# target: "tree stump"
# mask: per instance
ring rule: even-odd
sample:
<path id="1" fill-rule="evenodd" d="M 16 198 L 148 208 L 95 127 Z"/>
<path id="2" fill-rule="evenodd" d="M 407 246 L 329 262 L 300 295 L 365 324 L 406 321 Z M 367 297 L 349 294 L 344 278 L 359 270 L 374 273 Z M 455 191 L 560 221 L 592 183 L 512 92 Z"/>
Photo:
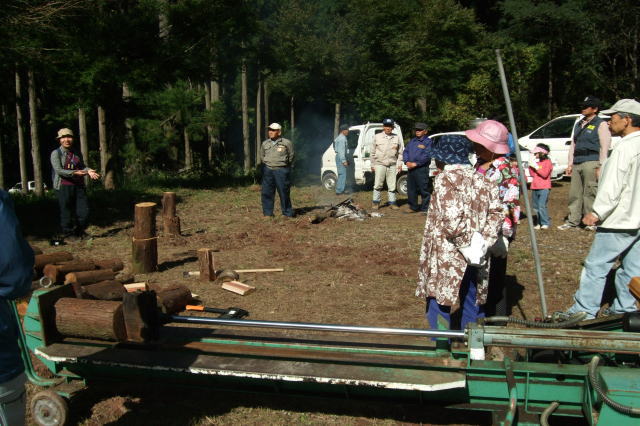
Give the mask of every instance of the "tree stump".
<path id="1" fill-rule="evenodd" d="M 52 283 L 62 283 L 65 279 L 65 275 L 71 272 L 85 271 L 94 270 L 96 265 L 92 262 L 82 261 L 74 261 L 72 262 L 68 262 L 57 264 L 50 264 L 46 265 L 43 269 L 43 275 L 51 279 Z"/>
<path id="2" fill-rule="evenodd" d="M 76 294 L 79 298 L 88 299 L 109 300 L 111 301 L 122 300 L 123 295 L 126 291 L 122 283 L 114 280 L 107 280 L 84 286 L 80 286 L 81 295 Z"/>
<path id="3" fill-rule="evenodd" d="M 124 265 L 122 261 L 117 258 L 107 259 L 93 261 L 98 269 L 111 270 L 116 272 L 120 271 L 124 269 Z"/>
<path id="4" fill-rule="evenodd" d="M 162 208 L 163 226 L 163 234 L 168 235 L 178 236 L 181 234 L 180 223 L 180 218 L 176 214 L 176 193 L 172 192 L 164 192 L 163 197 L 162 203 L 163 209 Z"/>
<path id="5" fill-rule="evenodd" d="M 68 336 L 109 340 L 122 341 L 126 340 L 126 330 L 124 322 L 122 306 L 121 302 L 67 298 L 61 298 L 55 304 L 55 322 L 57 330 L 64 336 Z"/>
<path id="6" fill-rule="evenodd" d="M 147 273 L 157 271 L 157 245 L 155 211 L 156 203 L 148 202 L 135 204 L 134 234 L 132 244 L 132 267 L 133 273 Z"/>
<path id="7" fill-rule="evenodd" d="M 65 284 L 71 284 L 76 283 L 81 285 L 94 283 L 106 280 L 112 280 L 115 278 L 116 272 L 110 269 L 99 269 L 95 270 L 91 270 L 85 271 L 73 272 L 66 274 L 65 279 Z"/>
<path id="8" fill-rule="evenodd" d="M 202 281 L 213 281 L 216 279 L 216 275 L 214 257 L 213 250 L 206 248 L 202 248 L 197 251 L 198 256 L 199 268 L 199 279 Z"/>
<path id="9" fill-rule="evenodd" d="M 49 264 L 53 264 L 65 261 L 73 260 L 73 255 L 68 252 L 53 252 L 55 253 L 41 254 L 35 255 L 35 260 L 34 267 L 37 273 L 41 274 L 44 267 Z"/>

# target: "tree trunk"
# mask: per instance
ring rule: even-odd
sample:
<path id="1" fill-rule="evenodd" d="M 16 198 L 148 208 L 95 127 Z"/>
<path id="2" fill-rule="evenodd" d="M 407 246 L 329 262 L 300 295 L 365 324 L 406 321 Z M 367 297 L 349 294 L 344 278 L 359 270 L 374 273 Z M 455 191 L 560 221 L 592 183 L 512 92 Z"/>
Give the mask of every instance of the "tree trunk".
<path id="1" fill-rule="evenodd" d="M 181 234 L 180 223 L 180 218 L 176 214 L 176 192 L 165 192 L 163 195 L 162 204 L 163 208 L 162 212 L 163 222 L 163 234 L 168 235 L 178 236 Z"/>
<path id="2" fill-rule="evenodd" d="M 268 84 L 268 80 L 265 79 L 264 84 L 264 89 L 263 87 L 264 93 L 264 124 L 265 122 L 264 128 L 267 129 L 270 123 L 269 108 L 269 97 Z"/>
<path id="3" fill-rule="evenodd" d="M 126 114 L 124 118 L 125 132 L 125 138 L 127 143 L 133 143 L 134 139 L 133 130 L 133 120 Z M 128 111 L 127 106 L 131 100 L 131 93 L 129 88 L 126 82 L 122 84 L 122 97 L 123 105 L 125 108 L 125 112 Z"/>
<path id="4" fill-rule="evenodd" d="M 19 163 L 21 180 L 22 192 L 26 194 L 28 190 L 28 175 L 26 155 L 26 149 L 24 135 L 22 108 L 22 97 L 21 80 L 17 65 L 16 64 L 15 79 L 16 119 L 19 154 Z"/>
<path id="5" fill-rule="evenodd" d="M 206 129 L 207 127 L 207 167 L 211 168 L 213 160 L 213 127 L 211 124 L 207 124 Z M 212 109 L 211 96 L 211 87 L 209 82 L 204 84 L 205 90 L 205 110 L 210 113 Z"/>
<path id="6" fill-rule="evenodd" d="M 156 226 L 156 220 L 155 213 L 156 203 L 148 202 L 135 204 L 134 232 L 132 244 L 132 273 L 147 273 L 157 271 L 157 249 Z"/>
<path id="7" fill-rule="evenodd" d="M 106 114 L 105 109 L 101 106 L 99 104 L 97 108 L 98 120 L 99 149 L 100 151 L 100 168 L 103 179 L 106 177 L 107 169 L 108 164 L 110 160 L 110 153 L 107 141 Z"/>
<path id="8" fill-rule="evenodd" d="M 426 116 L 427 110 L 427 101 L 425 97 L 421 96 L 417 98 L 416 97 L 415 103 L 418 108 L 419 111 L 421 116 L 422 117 Z"/>
<path id="9" fill-rule="evenodd" d="M 211 94 L 211 101 L 212 109 L 220 100 L 221 94 L 219 82 L 217 80 L 213 80 L 210 82 Z M 216 150 L 219 150 L 220 144 L 219 130 L 217 128 L 213 130 L 210 149 L 211 153 L 211 162 L 213 161 L 213 157 Z"/>
<path id="10" fill-rule="evenodd" d="M 193 167 L 193 160 L 190 139 L 190 137 L 187 126 L 183 126 L 183 130 L 184 148 L 185 154 L 184 165 L 186 170 L 191 170 Z"/>
<path id="11" fill-rule="evenodd" d="M 168 37 L 170 33 L 170 28 L 169 19 L 166 13 L 167 0 L 159 0 L 160 4 L 159 12 L 158 17 L 158 30 L 159 38 L 164 41 Z"/>
<path id="12" fill-rule="evenodd" d="M 6 105 L 2 103 L 2 129 L 0 133 L 0 189 L 6 190 L 4 175 L 4 165 L 3 152 L 2 148 L 8 139 L 6 134 L 7 124 L 7 114 Z"/>
<path id="13" fill-rule="evenodd" d="M 333 137 L 335 138 L 338 136 L 340 123 L 341 119 L 341 104 L 336 102 L 335 106 L 334 119 L 334 128 Z"/>
<path id="14" fill-rule="evenodd" d="M 69 298 L 61 298 L 55 304 L 55 324 L 58 331 L 64 336 L 69 336 L 109 340 L 122 341 L 126 339 L 126 333 L 121 302 L 79 299 Z"/>
<path id="15" fill-rule="evenodd" d="M 295 121 L 294 102 L 294 96 L 291 96 L 290 103 L 290 113 L 291 132 L 291 137 L 292 141 L 294 139 Z"/>
<path id="16" fill-rule="evenodd" d="M 552 58 L 550 53 L 548 63 L 548 91 L 547 95 L 548 99 L 548 110 L 547 119 L 550 120 L 553 118 L 553 71 Z"/>
<path id="17" fill-rule="evenodd" d="M 251 167 L 251 151 L 249 141 L 248 103 L 247 73 L 246 63 L 243 59 L 241 71 L 241 87 L 242 109 L 242 124 L 243 146 L 244 162 L 243 166 L 244 172 L 246 175 Z"/>
<path id="18" fill-rule="evenodd" d="M 254 164 L 256 168 L 260 164 L 261 160 L 259 153 L 260 151 L 260 146 L 263 138 L 262 129 L 262 112 L 261 108 L 262 90 L 262 78 L 259 72 L 258 74 L 258 84 L 256 98 L 256 135 L 255 156 L 255 160 Z"/>
<path id="19" fill-rule="evenodd" d="M 79 130 L 80 146 L 82 155 L 86 164 L 88 164 L 89 159 L 88 144 L 87 133 L 86 116 L 86 112 L 85 108 L 81 107 L 78 110 L 78 120 Z M 85 187 L 89 184 L 91 180 L 88 175 L 84 177 Z"/>
<path id="20" fill-rule="evenodd" d="M 44 191 L 43 186 L 42 169 L 40 153 L 40 144 L 38 134 L 37 100 L 36 96 L 35 79 L 33 70 L 28 70 L 28 92 L 29 100 L 30 122 L 30 129 L 32 149 L 33 170 L 35 185 L 35 193 L 39 196 L 43 195 Z"/>

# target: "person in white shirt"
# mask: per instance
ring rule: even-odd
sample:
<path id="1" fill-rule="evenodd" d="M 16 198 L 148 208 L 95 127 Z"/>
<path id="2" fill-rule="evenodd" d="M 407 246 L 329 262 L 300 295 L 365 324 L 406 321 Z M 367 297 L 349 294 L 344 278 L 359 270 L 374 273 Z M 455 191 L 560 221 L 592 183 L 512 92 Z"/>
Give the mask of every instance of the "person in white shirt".
<path id="1" fill-rule="evenodd" d="M 600 305 L 607 277 L 616 260 L 620 259 L 620 265 L 616 272 L 615 281 L 616 297 L 606 313 L 617 314 L 636 311 L 635 299 L 629 290 L 628 285 L 632 277 L 640 275 L 640 103 L 632 99 L 622 99 L 614 104 L 610 109 L 601 112 L 612 115 L 609 124 L 612 134 L 623 137 L 612 151 L 610 157 L 604 162 L 599 187 L 591 212 L 584 215 L 582 222 L 587 226 L 597 226 L 596 234 L 582 270 L 579 288 L 574 296 L 575 304 L 559 316 L 581 312 L 587 312 L 587 319 L 593 319 L 600 309 Z"/>

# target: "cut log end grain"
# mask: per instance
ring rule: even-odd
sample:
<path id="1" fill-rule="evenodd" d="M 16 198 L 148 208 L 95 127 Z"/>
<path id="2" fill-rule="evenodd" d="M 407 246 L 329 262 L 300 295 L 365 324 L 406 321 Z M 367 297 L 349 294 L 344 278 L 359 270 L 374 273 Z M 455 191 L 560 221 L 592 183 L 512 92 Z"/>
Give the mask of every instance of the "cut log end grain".
<path id="1" fill-rule="evenodd" d="M 123 341 L 127 339 L 121 302 L 65 298 L 61 298 L 55 304 L 55 322 L 58 332 L 64 336 L 101 339 L 99 340 Z"/>
<path id="2" fill-rule="evenodd" d="M 65 279 L 66 274 L 73 272 L 95 270 L 95 265 L 93 262 L 83 261 L 74 261 L 72 262 L 66 262 L 58 264 L 49 264 L 43 267 L 43 275 L 49 278 L 53 283 L 62 283 Z"/>
<path id="3" fill-rule="evenodd" d="M 222 284 L 222 288 L 229 291 L 245 296 L 255 290 L 255 287 L 253 286 L 236 281 L 230 281 Z"/>

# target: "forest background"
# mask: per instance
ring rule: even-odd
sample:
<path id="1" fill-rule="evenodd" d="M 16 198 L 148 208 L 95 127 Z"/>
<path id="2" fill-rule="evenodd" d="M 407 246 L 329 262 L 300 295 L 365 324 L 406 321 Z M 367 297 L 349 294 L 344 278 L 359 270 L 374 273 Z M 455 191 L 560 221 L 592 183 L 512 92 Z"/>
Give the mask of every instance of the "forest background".
<path id="1" fill-rule="evenodd" d="M 50 182 L 49 152 L 58 146 L 54 136 L 60 127 L 72 127 L 88 164 L 102 172 L 102 188 L 109 190 L 141 184 L 150 179 L 189 179 L 204 183 L 213 181 L 255 181 L 259 173 L 257 149 L 269 122 L 279 121 L 297 148 L 296 179 L 318 172 L 320 155 L 332 141 L 340 123 L 357 124 L 392 117 L 408 130 L 414 121 L 426 121 L 434 132 L 464 129 L 475 116 L 507 120 L 496 64 L 495 49 L 501 49 L 520 135 L 556 115 L 577 112 L 577 105 L 587 95 L 598 95 L 607 105 L 622 97 L 635 97 L 638 85 L 640 1 L 616 0 L 596 4 L 587 0 L 347 0 L 4 0 L 0 12 L 0 188 L 34 179 L 38 196 Z"/>

